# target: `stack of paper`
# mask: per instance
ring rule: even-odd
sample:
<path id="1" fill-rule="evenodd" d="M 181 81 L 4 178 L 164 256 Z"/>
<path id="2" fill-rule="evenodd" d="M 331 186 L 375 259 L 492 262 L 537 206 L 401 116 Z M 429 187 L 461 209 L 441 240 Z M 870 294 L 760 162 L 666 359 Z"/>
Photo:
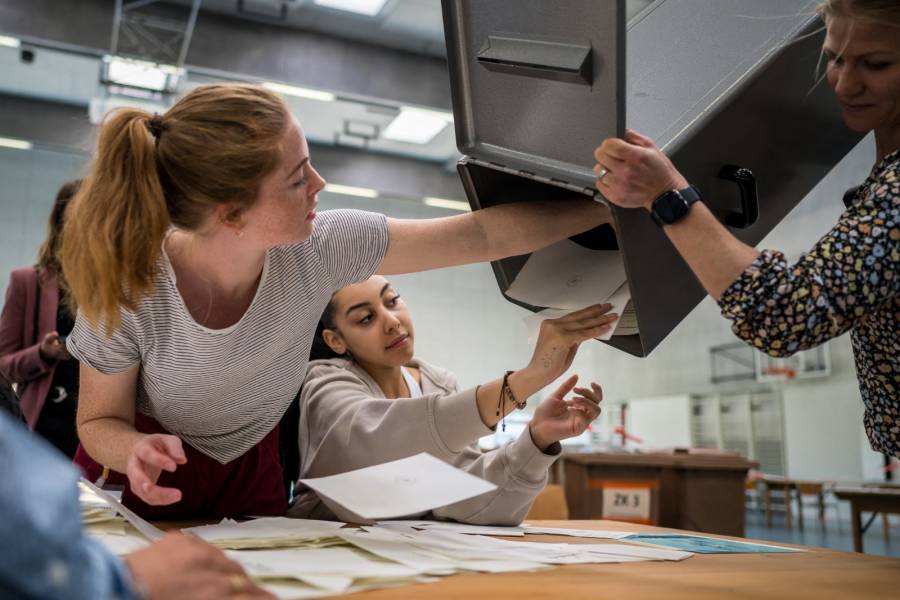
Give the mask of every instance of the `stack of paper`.
<path id="1" fill-rule="evenodd" d="M 124 518 L 120 517 L 114 507 L 113 507 L 86 485 L 82 482 L 79 482 L 79 501 L 81 509 L 81 515 L 82 523 L 86 525 L 117 521 L 123 523 L 125 522 Z"/>
<path id="2" fill-rule="evenodd" d="M 306 547 L 311 548 L 322 548 L 341 543 L 335 532 L 345 524 L 340 522 L 297 519 L 282 517 L 269 517 L 239 523 L 231 519 L 225 519 L 219 524 L 182 529 L 186 533 L 193 534 L 213 545 L 225 549 L 245 549 L 258 548 L 265 549 Z"/>
<path id="3" fill-rule="evenodd" d="M 595 304 L 609 303 L 613 306 L 610 312 L 618 314 L 619 318 L 610 332 L 596 339 L 607 340 L 614 335 L 632 335 L 638 332 L 623 260 L 620 251 L 591 250 L 566 239 L 532 253 L 506 292 L 507 296 L 543 310 L 525 318 L 525 323 L 529 333 L 529 344 L 536 340 L 541 320 L 549 318 L 557 318 Z"/>

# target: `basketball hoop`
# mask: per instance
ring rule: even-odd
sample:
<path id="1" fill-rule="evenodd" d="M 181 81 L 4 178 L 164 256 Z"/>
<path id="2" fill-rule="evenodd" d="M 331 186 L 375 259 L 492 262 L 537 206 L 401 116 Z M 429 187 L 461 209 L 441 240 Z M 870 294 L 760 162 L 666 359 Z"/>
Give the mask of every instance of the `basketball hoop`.
<path id="1" fill-rule="evenodd" d="M 795 378 L 797 374 L 795 370 L 791 368 L 787 367 L 776 367 L 768 367 L 762 372 L 766 375 L 769 375 L 785 379 L 791 380 Z"/>

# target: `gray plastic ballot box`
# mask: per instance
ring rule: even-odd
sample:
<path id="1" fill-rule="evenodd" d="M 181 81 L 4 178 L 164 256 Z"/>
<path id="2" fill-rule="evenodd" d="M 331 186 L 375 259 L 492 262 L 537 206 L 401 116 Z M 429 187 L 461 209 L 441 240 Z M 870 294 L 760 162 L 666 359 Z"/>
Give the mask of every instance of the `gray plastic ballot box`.
<path id="1" fill-rule="evenodd" d="M 623 135 L 626 125 L 654 138 L 690 182 L 700 188 L 706 204 L 742 241 L 755 246 L 863 137 L 845 128 L 819 58 L 825 32 L 812 0 L 659 0 L 634 6 L 622 0 L 442 0 L 457 145 L 463 156 L 457 167 L 472 210 L 505 203 L 567 198 L 581 194 L 605 202 L 594 187 L 592 150 L 606 137 Z M 643 210 L 613 209 L 615 229 L 606 225 L 572 238 L 577 244 L 595 250 L 618 250 L 624 263 L 637 333 L 614 335 L 608 344 L 637 356 L 647 356 L 703 298 L 705 292 L 666 237 Z M 544 308 L 513 299 L 506 293 L 529 257 L 517 256 L 491 263 L 501 291 L 509 300 L 536 312 Z"/>

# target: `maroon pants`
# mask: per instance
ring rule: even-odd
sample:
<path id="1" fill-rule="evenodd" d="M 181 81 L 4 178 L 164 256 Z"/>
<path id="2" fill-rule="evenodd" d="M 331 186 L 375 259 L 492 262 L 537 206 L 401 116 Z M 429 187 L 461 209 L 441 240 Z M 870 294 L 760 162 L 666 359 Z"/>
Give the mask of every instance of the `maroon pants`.
<path id="1" fill-rule="evenodd" d="M 224 465 L 182 442 L 187 461 L 172 473 L 162 471 L 157 483 L 161 486 L 178 488 L 182 493 L 182 499 L 173 505 L 153 506 L 145 503 L 132 492 L 124 474 L 111 471 L 106 481 L 111 484 L 124 484 L 123 503 L 144 518 L 159 520 L 219 519 L 227 517 L 284 515 L 287 508 L 287 498 L 279 456 L 278 427 L 242 456 Z M 83 470 L 88 480 L 93 481 L 100 477 L 103 467 L 88 456 L 80 444 L 73 462 Z M 169 433 L 154 419 L 138 414 L 135 419 L 135 428 L 142 433 Z"/>

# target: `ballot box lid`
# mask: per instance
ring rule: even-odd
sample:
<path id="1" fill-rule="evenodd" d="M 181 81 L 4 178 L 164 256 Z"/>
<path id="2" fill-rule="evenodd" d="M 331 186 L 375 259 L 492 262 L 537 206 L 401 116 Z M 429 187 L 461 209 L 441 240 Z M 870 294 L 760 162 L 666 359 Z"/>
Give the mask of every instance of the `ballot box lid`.
<path id="1" fill-rule="evenodd" d="M 553 0 L 491 0 L 483 3 L 466 0 L 442 0 L 457 144 L 461 153 L 476 159 L 586 188 L 593 186 L 593 150 L 604 138 L 623 135 L 625 120 L 625 0 Z"/>

